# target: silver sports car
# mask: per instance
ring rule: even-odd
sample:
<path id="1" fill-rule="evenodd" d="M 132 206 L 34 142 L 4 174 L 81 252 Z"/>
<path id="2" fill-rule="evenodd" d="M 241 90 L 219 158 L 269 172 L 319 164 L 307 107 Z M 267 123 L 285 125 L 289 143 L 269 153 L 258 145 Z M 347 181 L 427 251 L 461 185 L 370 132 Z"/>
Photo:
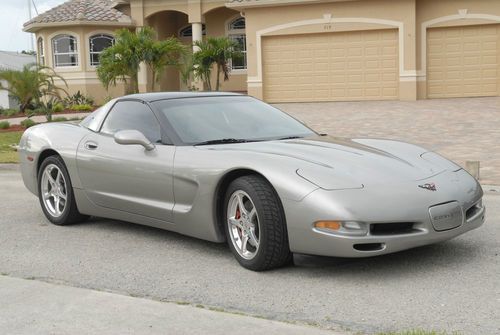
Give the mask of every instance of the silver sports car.
<path id="1" fill-rule="evenodd" d="M 38 197 L 45 216 L 54 224 L 64 225 L 82 221 L 91 216 L 110 218 L 157 227 L 215 242 L 226 241 L 239 263 L 249 269 L 259 271 L 281 266 L 290 262 L 292 253 L 345 257 L 365 257 L 385 254 L 450 239 L 480 226 L 485 218 L 481 185 L 459 166 L 435 153 L 407 143 L 378 139 L 344 139 L 318 134 L 297 120 L 267 104 L 247 96 L 225 93 L 152 93 L 127 96 L 109 102 L 78 124 L 49 123 L 29 128 L 22 137 L 19 149 L 22 175 L 26 187 Z"/>

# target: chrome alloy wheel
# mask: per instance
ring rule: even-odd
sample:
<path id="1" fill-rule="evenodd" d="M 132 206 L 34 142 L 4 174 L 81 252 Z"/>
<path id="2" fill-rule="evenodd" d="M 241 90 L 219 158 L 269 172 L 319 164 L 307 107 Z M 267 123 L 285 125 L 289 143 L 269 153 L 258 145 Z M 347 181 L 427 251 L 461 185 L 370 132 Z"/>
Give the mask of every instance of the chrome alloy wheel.
<path id="1" fill-rule="evenodd" d="M 234 247 L 240 256 L 245 259 L 250 260 L 254 258 L 259 250 L 260 232 L 259 220 L 257 211 L 253 202 L 248 194 L 241 190 L 236 190 L 231 196 L 228 203 L 227 212 L 227 221 L 229 234 Z"/>
<path id="2" fill-rule="evenodd" d="M 41 187 L 41 194 L 45 208 L 52 217 L 60 217 L 64 212 L 67 202 L 67 195 L 66 182 L 63 174 L 59 167 L 54 164 L 48 164 L 42 172 Z"/>

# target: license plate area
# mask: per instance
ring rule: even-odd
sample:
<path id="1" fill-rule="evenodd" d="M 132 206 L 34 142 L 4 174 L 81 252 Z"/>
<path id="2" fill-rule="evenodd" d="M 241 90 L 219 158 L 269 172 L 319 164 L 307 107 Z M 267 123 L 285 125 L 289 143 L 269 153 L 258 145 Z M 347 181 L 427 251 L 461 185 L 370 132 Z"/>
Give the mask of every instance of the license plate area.
<path id="1" fill-rule="evenodd" d="M 433 226 L 436 231 L 442 231 L 452 229 L 460 226 L 463 222 L 463 213 L 462 208 L 458 202 L 455 201 L 444 204 L 433 206 L 429 208 L 429 212 L 431 220 Z"/>

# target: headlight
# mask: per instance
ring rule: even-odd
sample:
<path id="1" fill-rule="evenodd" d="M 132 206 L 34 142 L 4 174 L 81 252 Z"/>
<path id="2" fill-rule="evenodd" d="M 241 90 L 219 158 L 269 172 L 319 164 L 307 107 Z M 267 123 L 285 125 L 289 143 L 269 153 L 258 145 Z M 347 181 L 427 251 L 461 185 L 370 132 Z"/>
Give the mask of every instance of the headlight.
<path id="1" fill-rule="evenodd" d="M 339 177 L 334 175 L 333 169 L 329 168 L 321 167 L 316 167 L 304 169 L 302 168 L 297 170 L 296 172 L 299 176 L 317 186 L 325 190 L 335 190 L 356 189 L 360 189 L 364 188 L 364 185 L 360 183 L 353 180 L 347 176 Z"/>
<path id="2" fill-rule="evenodd" d="M 434 152 L 428 152 L 421 154 L 421 158 L 430 163 L 439 167 L 443 169 L 454 171 L 458 171 L 462 169 L 461 167 L 453 162 Z"/>

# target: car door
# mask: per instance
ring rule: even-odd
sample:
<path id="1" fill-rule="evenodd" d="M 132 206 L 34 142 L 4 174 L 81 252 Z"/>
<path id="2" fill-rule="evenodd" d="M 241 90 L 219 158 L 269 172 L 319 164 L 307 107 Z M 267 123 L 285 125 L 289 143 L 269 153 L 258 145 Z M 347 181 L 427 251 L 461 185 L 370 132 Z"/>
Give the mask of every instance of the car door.
<path id="1" fill-rule="evenodd" d="M 161 127 L 155 115 L 148 105 L 140 101 L 125 100 L 117 102 L 108 114 L 101 127 L 100 131 L 88 135 L 80 142 L 77 154 L 77 161 L 79 176 L 86 195 L 95 204 L 99 206 L 136 214 L 165 221 L 172 222 L 172 210 L 174 205 L 173 184 L 173 162 L 175 150 L 175 146 L 162 143 Z M 152 150 L 147 150 L 141 145 L 124 145 L 116 143 L 113 136 L 118 130 L 137 130 L 144 134 L 156 147 Z"/>

